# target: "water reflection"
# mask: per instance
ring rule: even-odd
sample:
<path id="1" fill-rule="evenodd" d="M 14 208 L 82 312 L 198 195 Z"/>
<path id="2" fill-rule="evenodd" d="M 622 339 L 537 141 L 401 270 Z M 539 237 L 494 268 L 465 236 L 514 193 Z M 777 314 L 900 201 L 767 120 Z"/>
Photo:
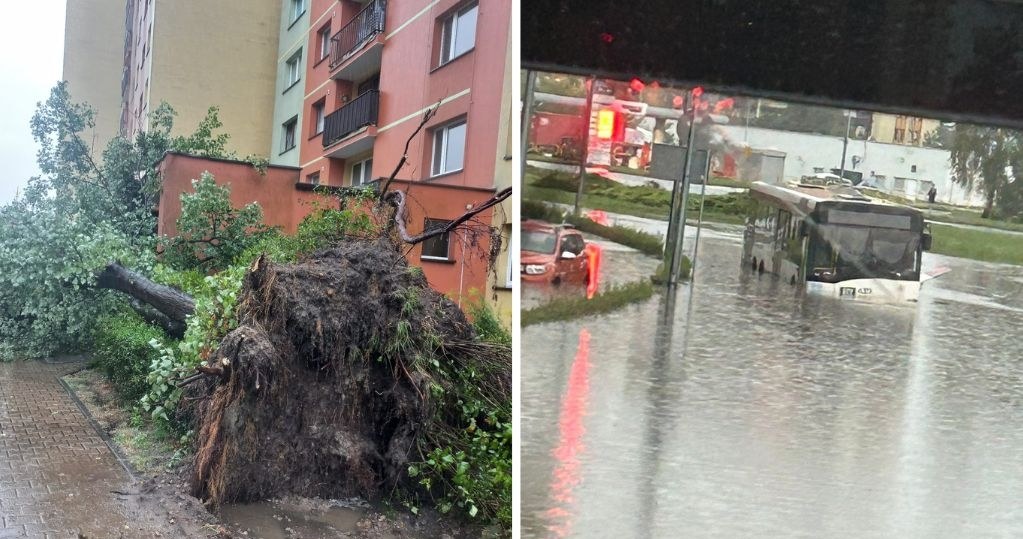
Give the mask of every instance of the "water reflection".
<path id="1" fill-rule="evenodd" d="M 1023 334 L 1023 269 L 927 255 L 924 268 L 947 264 L 953 272 L 924 285 L 918 306 L 867 305 L 803 296 L 785 283 L 741 271 L 738 235 L 704 235 L 694 287 L 607 315 L 569 323 L 534 326 L 523 329 L 522 405 L 523 537 L 728 537 L 743 536 L 914 537 L 1014 536 L 1023 534 L 1023 511 L 1016 502 L 1023 493 L 1023 381 L 1018 368 L 1018 335 Z M 554 451 L 562 437 L 560 420 L 550 412 L 565 408 L 577 360 L 580 330 L 590 332 L 586 412 L 580 415 L 573 473 L 571 504 L 559 504 L 548 485 L 559 463 Z M 557 521 L 572 523 L 568 528 L 550 529 L 552 507 L 560 508 Z"/>

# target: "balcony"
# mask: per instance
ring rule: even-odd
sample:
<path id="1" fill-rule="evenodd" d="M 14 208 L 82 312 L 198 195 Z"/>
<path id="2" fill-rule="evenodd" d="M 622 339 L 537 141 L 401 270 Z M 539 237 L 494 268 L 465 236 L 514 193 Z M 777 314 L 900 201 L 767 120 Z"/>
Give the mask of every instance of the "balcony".
<path id="1" fill-rule="evenodd" d="M 376 133 L 376 125 L 379 108 L 379 90 L 368 90 L 336 111 L 326 116 L 324 120 L 323 145 L 325 149 L 334 146 L 328 154 L 329 157 L 345 158 L 371 149 Z"/>
<path id="2" fill-rule="evenodd" d="M 361 80 L 379 71 L 384 40 L 383 35 L 386 10 L 386 0 L 372 0 L 368 4 L 331 38 L 330 65 L 331 77 L 335 79 L 353 81 Z"/>

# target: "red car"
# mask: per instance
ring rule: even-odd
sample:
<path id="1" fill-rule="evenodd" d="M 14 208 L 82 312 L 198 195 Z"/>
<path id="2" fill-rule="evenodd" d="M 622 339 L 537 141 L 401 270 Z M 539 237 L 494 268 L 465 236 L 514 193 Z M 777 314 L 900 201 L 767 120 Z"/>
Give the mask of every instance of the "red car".
<path id="1" fill-rule="evenodd" d="M 520 269 L 522 282 L 540 282 L 556 284 L 567 282 L 587 284 L 589 272 L 588 259 L 585 252 L 586 244 L 581 233 L 569 225 L 553 225 L 542 221 L 528 220 L 521 223 Z"/>

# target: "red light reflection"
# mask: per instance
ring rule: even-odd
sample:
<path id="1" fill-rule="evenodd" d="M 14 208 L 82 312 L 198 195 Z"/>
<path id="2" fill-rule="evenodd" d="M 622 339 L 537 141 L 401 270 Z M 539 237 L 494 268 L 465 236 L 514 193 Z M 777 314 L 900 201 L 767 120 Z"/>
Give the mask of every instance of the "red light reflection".
<path id="1" fill-rule="evenodd" d="M 588 374 L 590 369 L 589 352 L 590 333 L 584 327 L 580 331 L 577 353 L 570 370 L 566 391 L 563 398 L 559 419 L 559 442 L 552 453 L 556 462 L 550 487 L 550 494 L 553 504 L 545 513 L 548 523 L 548 531 L 555 537 L 568 537 L 571 533 L 573 512 L 570 506 L 574 505 L 573 488 L 581 482 L 579 457 L 584 451 L 583 437 L 585 433 L 584 419 L 588 402 L 589 385 Z"/>

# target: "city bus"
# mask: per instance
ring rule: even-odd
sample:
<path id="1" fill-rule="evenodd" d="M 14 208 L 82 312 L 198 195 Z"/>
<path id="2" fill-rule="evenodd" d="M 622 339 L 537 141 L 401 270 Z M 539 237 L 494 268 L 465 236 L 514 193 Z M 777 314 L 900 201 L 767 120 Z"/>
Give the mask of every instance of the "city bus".
<path id="1" fill-rule="evenodd" d="M 774 274 L 793 285 L 804 286 L 808 292 L 843 298 L 888 302 L 917 301 L 922 280 L 921 269 L 922 251 L 930 249 L 931 237 L 922 213 L 914 208 L 869 198 L 850 187 L 802 184 L 785 186 L 756 182 L 749 188 L 752 200 L 744 234 L 743 261 L 753 272 Z"/>

